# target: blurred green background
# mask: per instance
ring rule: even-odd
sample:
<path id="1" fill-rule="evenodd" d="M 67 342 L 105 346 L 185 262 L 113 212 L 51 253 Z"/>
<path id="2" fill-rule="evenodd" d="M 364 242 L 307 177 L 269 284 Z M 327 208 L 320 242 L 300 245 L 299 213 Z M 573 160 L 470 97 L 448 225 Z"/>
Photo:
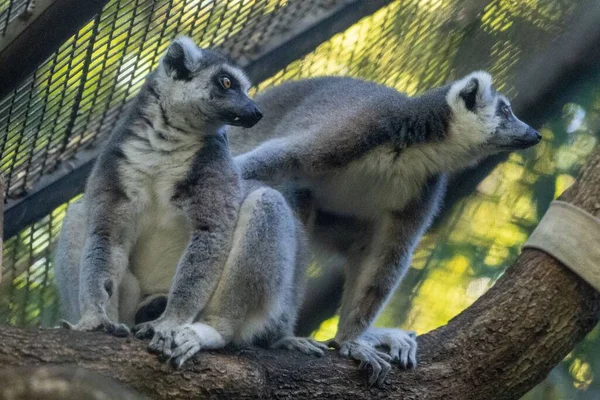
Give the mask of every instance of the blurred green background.
<path id="1" fill-rule="evenodd" d="M 42 65 L 24 89 L 29 97 L 27 105 L 44 103 L 42 113 L 27 112 L 17 117 L 6 105 L 15 103 L 18 93 L 0 103 L 1 153 L 1 170 L 9 176 L 8 195 L 18 195 L 38 180 L 45 168 L 30 168 L 38 151 L 61 162 L 86 144 L 103 140 L 111 124 L 104 123 L 107 113 L 134 96 L 142 83 L 141 77 L 158 63 L 158 56 L 176 33 L 189 33 L 203 46 L 219 46 L 235 35 L 254 14 L 273 15 L 290 6 L 287 1 L 142 1 L 114 0 L 104 8 L 105 20 L 92 21 L 60 49 L 55 58 Z M 513 153 L 478 184 L 475 192 L 454 204 L 439 224 L 422 239 L 408 274 L 376 323 L 381 326 L 398 326 L 424 333 L 446 323 L 489 289 L 514 259 L 550 203 L 570 185 L 599 138 L 600 124 L 600 75 L 579 88 L 574 102 L 564 104 L 539 127 L 544 142 L 529 150 Z M 552 0 L 470 0 L 397 0 L 339 34 L 257 86 L 258 91 L 286 80 L 332 74 L 354 76 L 374 80 L 414 95 L 476 69 L 486 69 L 493 74 L 497 87 L 514 99 L 520 95 L 514 78 L 536 52 L 566 32 L 584 2 Z M 50 255 L 66 208 L 65 204 L 34 225 L 4 243 L 4 278 L 0 285 L 0 323 L 24 326 L 53 326 L 59 316 Z M 600 331 L 597 326 L 525 399 L 600 399 Z M 90 101 L 79 104 L 77 124 L 67 133 L 63 118 L 72 114 L 72 94 L 81 91 Z M 314 335 L 319 340 L 334 336 L 337 317 L 324 321 Z M 91 52 L 97 63 L 78 69 L 85 57 L 75 49 L 94 42 Z M 147 40 L 155 35 L 163 35 L 157 42 Z M 234 55 L 244 50 L 227 48 Z M 320 274 L 318 266 L 310 273 Z"/>

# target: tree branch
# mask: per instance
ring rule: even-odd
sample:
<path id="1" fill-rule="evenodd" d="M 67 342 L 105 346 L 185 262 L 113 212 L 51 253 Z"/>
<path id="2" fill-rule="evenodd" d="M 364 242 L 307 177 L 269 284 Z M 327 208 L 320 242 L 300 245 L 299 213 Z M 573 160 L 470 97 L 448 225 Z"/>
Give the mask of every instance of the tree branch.
<path id="1" fill-rule="evenodd" d="M 61 330 L 24 330 L 12 327 L 0 327 L 3 344 L 0 348 L 0 365 L 27 367 L 42 365 L 75 365 L 116 379 L 153 398 L 186 398 L 202 396 L 214 398 L 257 398 L 272 397 L 311 398 L 315 397 L 368 399 L 394 396 L 405 399 L 517 399 L 542 380 L 548 373 L 597 323 L 600 315 L 600 294 L 560 263 L 543 252 L 527 248 L 500 280 L 469 308 L 444 326 L 420 337 L 420 365 L 416 370 L 406 371 L 393 370 L 384 389 L 367 388 L 363 373 L 351 362 L 331 353 L 320 359 L 293 353 L 256 349 L 216 352 L 203 352 L 180 371 L 173 371 L 146 351 L 146 344 L 133 338 L 120 339 L 99 333 L 83 333 Z M 600 216 L 600 148 L 597 148 L 584 168 L 579 180 L 560 198 Z"/>

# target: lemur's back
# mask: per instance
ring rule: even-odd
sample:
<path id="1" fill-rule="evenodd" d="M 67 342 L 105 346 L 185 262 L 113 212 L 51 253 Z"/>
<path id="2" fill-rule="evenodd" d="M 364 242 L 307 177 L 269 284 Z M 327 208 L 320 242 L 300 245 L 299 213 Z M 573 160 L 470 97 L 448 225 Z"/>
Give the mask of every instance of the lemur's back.
<path id="1" fill-rule="evenodd" d="M 349 130 L 353 128 L 357 122 L 364 123 L 370 121 L 375 123 L 380 115 L 384 115 L 389 107 L 404 100 L 406 96 L 393 89 L 372 82 L 346 77 L 320 77 L 318 78 L 287 82 L 261 93 L 255 99 L 261 109 L 268 110 L 262 120 L 253 129 L 241 129 L 237 127 L 229 127 L 228 132 L 232 154 L 237 155 L 251 150 L 261 143 L 272 138 L 296 134 L 319 127 L 324 124 L 348 125 Z"/>

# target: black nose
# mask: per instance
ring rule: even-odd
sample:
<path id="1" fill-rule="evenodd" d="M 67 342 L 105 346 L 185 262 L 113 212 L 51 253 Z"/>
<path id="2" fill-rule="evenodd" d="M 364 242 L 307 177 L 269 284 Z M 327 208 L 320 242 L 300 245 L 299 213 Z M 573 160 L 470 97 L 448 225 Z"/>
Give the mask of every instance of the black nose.
<path id="1" fill-rule="evenodd" d="M 527 132 L 527 136 L 528 136 L 535 139 L 537 142 L 541 141 L 542 137 L 541 133 L 532 128 L 528 128 Z"/>
<path id="2" fill-rule="evenodd" d="M 233 121 L 235 125 L 236 124 L 246 128 L 254 127 L 253 126 L 260 121 L 263 115 L 259 108 L 253 103 L 248 105 L 247 106 L 242 115 L 238 119 Z"/>

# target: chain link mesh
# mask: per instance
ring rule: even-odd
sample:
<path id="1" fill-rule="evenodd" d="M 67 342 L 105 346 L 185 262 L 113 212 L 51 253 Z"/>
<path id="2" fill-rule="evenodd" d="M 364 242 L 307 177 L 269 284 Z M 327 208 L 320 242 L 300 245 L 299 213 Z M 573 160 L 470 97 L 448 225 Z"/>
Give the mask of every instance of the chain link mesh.
<path id="1" fill-rule="evenodd" d="M 107 135 L 123 110 L 123 106 L 137 93 L 146 74 L 154 68 L 171 40 L 178 34 L 190 34 L 201 46 L 215 47 L 241 61 L 260 49 L 262 44 L 287 31 L 295 19 L 340 4 L 342 0 L 310 0 L 214 1 L 157 0 L 113 0 L 106 5 L 101 13 L 67 41 L 14 92 L 0 101 L 0 171 L 6 178 L 6 197 L 11 198 L 20 197 L 27 193 L 43 174 L 53 171 L 60 163 L 73 157 L 79 149 L 88 145 Z"/>

